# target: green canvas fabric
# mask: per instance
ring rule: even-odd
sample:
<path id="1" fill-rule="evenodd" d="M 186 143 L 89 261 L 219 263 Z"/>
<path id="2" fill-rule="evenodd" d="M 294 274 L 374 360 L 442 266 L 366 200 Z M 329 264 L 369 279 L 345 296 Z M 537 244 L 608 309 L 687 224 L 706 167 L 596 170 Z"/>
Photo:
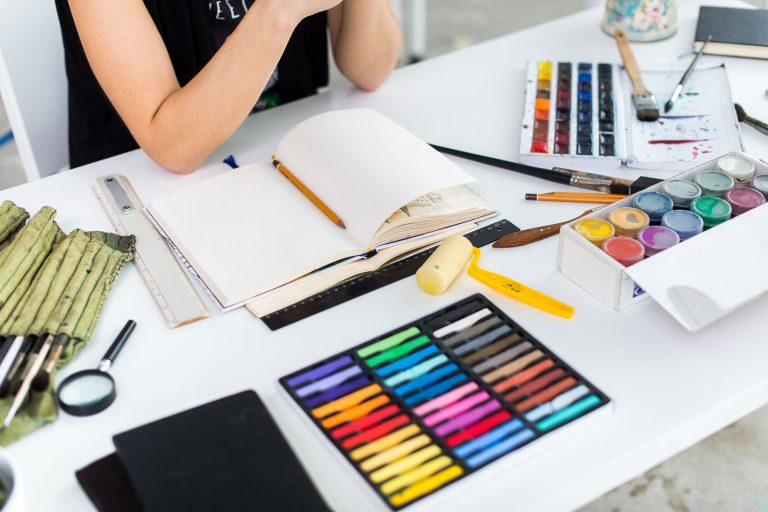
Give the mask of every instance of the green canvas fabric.
<path id="1" fill-rule="evenodd" d="M 44 235 L 54 240 L 52 247 L 35 270 L 34 276 L 28 276 L 29 270 L 17 284 L 24 289 L 20 296 L 15 289 L 0 309 L 0 335 L 59 334 L 69 336 L 70 340 L 57 360 L 56 369 L 67 363 L 90 338 L 111 287 L 123 266 L 134 257 L 135 237 L 99 232 L 87 232 L 77 229 L 61 239 L 54 230 Z M 52 377 L 45 392 L 30 392 L 30 399 L 21 409 L 9 427 L 0 433 L 0 445 L 7 446 L 28 433 L 57 418 L 57 410 Z M 36 250 L 42 254 L 43 242 L 36 249 L 31 235 L 26 235 L 26 243 L 14 245 L 13 251 Z M 29 268 L 33 268 L 37 258 L 29 260 L 17 254 L 8 253 L 5 260 L 9 266 L 28 261 Z M 0 417 L 4 417 L 12 402 L 12 396 L 0 401 Z M 34 229 L 41 233 L 46 229 L 47 223 L 39 218 Z M 31 219 L 24 229 L 36 219 L 37 215 Z M 22 236 L 20 231 L 13 243 Z M 0 273 L 4 263 L 0 261 Z"/>
<path id="2" fill-rule="evenodd" d="M 2 251 L 5 245 L 14 233 L 29 217 L 29 213 L 24 209 L 19 207 L 9 200 L 4 200 L 0 206 L 0 251 Z"/>

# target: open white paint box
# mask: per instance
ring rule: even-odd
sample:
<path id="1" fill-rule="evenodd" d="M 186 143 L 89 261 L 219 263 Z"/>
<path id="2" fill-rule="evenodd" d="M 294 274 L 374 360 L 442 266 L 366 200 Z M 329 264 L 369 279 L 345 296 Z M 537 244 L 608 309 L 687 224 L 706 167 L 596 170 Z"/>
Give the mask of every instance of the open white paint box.
<path id="1" fill-rule="evenodd" d="M 558 270 L 602 302 L 618 310 L 622 310 L 650 296 L 689 331 L 696 331 L 768 292 L 768 202 L 629 267 L 625 267 L 574 230 L 575 221 L 561 228 L 558 255 Z M 716 159 L 673 177 L 691 181 L 700 172 L 715 169 Z M 590 215 L 607 220 L 610 211 L 623 206 L 631 206 L 633 195 Z M 732 153 L 755 164 L 756 175 L 768 174 L 768 166 L 744 153 Z M 646 189 L 646 191 L 661 191 L 663 182 Z"/>

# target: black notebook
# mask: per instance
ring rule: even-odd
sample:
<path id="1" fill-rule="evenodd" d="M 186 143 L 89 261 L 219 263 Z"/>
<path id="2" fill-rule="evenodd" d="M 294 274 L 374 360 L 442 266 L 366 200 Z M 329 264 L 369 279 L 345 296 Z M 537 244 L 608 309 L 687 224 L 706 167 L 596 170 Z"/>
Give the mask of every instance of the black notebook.
<path id="1" fill-rule="evenodd" d="M 706 54 L 755 58 L 768 59 L 768 10 L 762 9 L 745 9 L 701 6 L 694 41 L 694 49 L 698 50 L 709 35 L 713 37 L 704 52 Z"/>
<path id="2" fill-rule="evenodd" d="M 252 391 L 244 391 L 174 415 L 114 436 L 116 451 L 143 510 L 147 512 L 171 511 L 208 512 L 215 510 L 238 511 L 266 511 L 291 510 L 322 511 L 329 510 L 257 394 Z"/>

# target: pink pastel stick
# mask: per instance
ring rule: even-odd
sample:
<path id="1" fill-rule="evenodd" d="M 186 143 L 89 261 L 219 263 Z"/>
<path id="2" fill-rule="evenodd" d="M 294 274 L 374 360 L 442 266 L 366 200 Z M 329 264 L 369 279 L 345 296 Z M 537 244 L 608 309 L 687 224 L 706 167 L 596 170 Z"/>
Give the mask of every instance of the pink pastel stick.
<path id="1" fill-rule="evenodd" d="M 449 405 L 478 388 L 477 382 L 470 382 L 443 394 L 415 408 L 414 409 L 414 413 L 419 416 L 423 416 L 433 411 Z"/>
<path id="2" fill-rule="evenodd" d="M 460 401 L 456 402 L 429 416 L 424 419 L 425 425 L 431 427 L 457 414 L 461 413 L 486 400 L 489 396 L 487 392 L 483 391 L 466 398 Z"/>
<path id="3" fill-rule="evenodd" d="M 435 428 L 435 433 L 442 437 L 452 432 L 466 427 L 475 423 L 488 414 L 500 408 L 499 401 L 493 400 L 453 419 Z"/>

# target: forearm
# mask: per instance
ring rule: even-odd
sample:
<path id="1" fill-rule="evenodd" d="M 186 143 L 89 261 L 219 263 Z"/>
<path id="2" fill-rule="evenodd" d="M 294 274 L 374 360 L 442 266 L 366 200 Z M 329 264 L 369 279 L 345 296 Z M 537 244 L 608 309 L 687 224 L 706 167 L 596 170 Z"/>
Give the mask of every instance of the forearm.
<path id="1" fill-rule="evenodd" d="M 233 33 L 205 67 L 189 83 L 169 94 L 146 125 L 134 134 L 138 142 L 150 156 L 163 166 L 175 172 L 190 172 L 200 165 L 205 158 L 237 129 L 253 108 L 269 79 L 281 56 L 295 26 L 292 20 L 268 9 L 257 1 Z"/>
<path id="2" fill-rule="evenodd" d="M 399 53 L 401 42 L 401 31 L 396 19 L 392 13 L 388 0 L 343 0 L 345 1 L 328 13 L 335 61 L 340 71 L 357 86 L 365 90 L 374 90 L 392 73 Z"/>

